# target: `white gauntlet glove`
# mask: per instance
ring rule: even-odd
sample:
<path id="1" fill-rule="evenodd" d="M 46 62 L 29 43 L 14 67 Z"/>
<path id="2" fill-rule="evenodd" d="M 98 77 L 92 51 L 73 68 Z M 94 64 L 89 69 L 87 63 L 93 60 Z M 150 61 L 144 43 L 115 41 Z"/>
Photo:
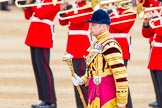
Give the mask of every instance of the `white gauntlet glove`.
<path id="1" fill-rule="evenodd" d="M 73 76 L 71 79 L 74 86 L 77 86 L 85 84 L 84 83 L 84 82 L 81 78 L 80 76 L 79 78 L 79 76 L 75 74 L 75 79 Z"/>

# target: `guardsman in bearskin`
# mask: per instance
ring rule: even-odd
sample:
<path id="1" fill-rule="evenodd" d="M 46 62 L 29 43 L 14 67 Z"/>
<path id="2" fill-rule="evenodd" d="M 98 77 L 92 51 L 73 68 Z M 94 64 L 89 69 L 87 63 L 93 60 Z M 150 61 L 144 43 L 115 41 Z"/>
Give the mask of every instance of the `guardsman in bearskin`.
<path id="1" fill-rule="evenodd" d="M 111 21 L 110 23 L 110 18 L 106 11 L 105 11 L 101 9 L 97 9 L 92 15 L 91 19 L 86 21 L 91 23 L 90 24 L 90 30 L 93 36 L 94 36 L 98 39 L 88 48 L 89 54 L 85 57 L 87 66 L 87 72 L 84 76 L 80 77 L 76 75 L 76 79 L 72 77 L 72 81 L 75 86 L 79 85 L 83 85 L 88 86 L 88 108 L 125 108 L 126 104 L 127 104 L 128 92 L 128 87 L 127 72 L 122 56 L 122 51 L 118 42 L 111 38 L 110 34 L 108 31 Z"/>
<path id="2" fill-rule="evenodd" d="M 139 1 L 141 2 L 143 7 L 145 8 L 150 7 L 155 7 L 160 5 L 160 2 L 159 2 L 155 0 L 143 0 Z M 147 12 L 144 17 L 152 17 L 156 16 L 154 10 L 150 12 Z M 155 33 L 154 35 L 147 37 L 143 35 L 143 37 L 148 38 L 149 38 L 150 50 L 152 46 L 151 42 L 152 44 Z M 157 107 L 157 101 L 155 101 L 150 103 L 149 102 L 148 106 L 153 107 L 157 108 L 155 107 Z M 152 73 L 153 72 L 150 72 L 151 74 L 150 73 L 152 81 L 154 84 L 154 81 L 157 80 L 153 78 L 155 78 Z M 155 90 L 157 89 L 154 89 L 156 95 L 155 96 L 159 95 L 156 93 L 159 93 Z M 153 87 L 156 88 L 157 88 L 157 86 L 153 84 L 155 86 Z M 156 9 L 155 11 L 157 11 Z M 157 100 L 157 96 L 156 99 Z"/>
<path id="3" fill-rule="evenodd" d="M 92 8 L 83 9 L 81 10 L 77 10 L 77 8 L 78 8 L 82 7 L 86 5 L 86 1 L 84 0 L 76 0 L 74 4 L 71 5 L 67 3 L 68 4 L 62 4 L 61 7 L 61 11 L 73 9 L 76 9 L 75 11 L 66 12 L 62 14 L 61 13 L 61 17 L 65 18 L 67 19 L 59 19 L 60 24 L 63 26 L 68 25 L 68 37 L 66 49 L 66 52 L 72 55 L 73 56 L 72 61 L 72 62 L 74 69 L 75 73 L 79 76 L 81 76 L 85 74 L 86 70 L 86 65 L 84 57 L 85 56 L 88 54 L 87 50 L 90 45 L 90 40 L 89 35 L 90 37 L 89 27 L 89 23 L 84 22 L 84 20 L 89 19 L 90 19 L 91 15 L 92 14 L 86 15 L 82 15 L 80 14 L 84 14 L 88 12 L 92 12 L 93 11 Z M 77 108 L 83 108 L 83 104 L 80 98 L 80 96 L 76 88 L 77 87 L 74 87 L 75 97 Z M 80 87 L 83 95 L 86 102 L 87 104 L 88 100 L 88 88 L 82 86 Z M 74 17 L 77 15 L 81 15 L 82 16 Z M 72 17 L 74 18 L 67 18 L 69 17 L 73 16 Z"/>
<path id="4" fill-rule="evenodd" d="M 52 73 L 49 63 L 50 63 L 50 47 L 51 49 L 53 45 L 54 33 L 53 31 L 54 29 L 53 21 L 57 13 L 60 9 L 60 4 L 52 5 L 54 4 L 48 5 L 41 5 L 41 3 L 50 2 L 52 2 L 52 0 L 36 0 L 36 3 L 39 3 L 38 6 L 24 8 L 24 14 L 26 19 L 31 21 L 28 31 L 26 39 L 25 44 L 30 47 L 32 63 L 35 76 L 36 82 L 38 88 L 38 92 L 39 100 L 41 101 L 40 104 L 34 104 L 33 103 L 32 108 L 57 108 L 57 103 L 55 91 L 53 74 Z M 27 0 L 26 3 L 27 4 L 33 3 L 32 2 L 32 0 Z"/>
<path id="5" fill-rule="evenodd" d="M 129 58 L 130 60 L 131 48 L 131 35 L 130 37 L 129 32 L 133 25 L 135 21 L 136 17 L 136 15 L 134 11 L 130 9 L 130 7 L 125 6 L 125 3 L 121 4 L 116 7 L 116 13 L 118 14 L 116 18 L 115 14 L 116 15 L 114 12 L 108 14 L 110 15 L 112 24 L 110 26 L 109 32 L 110 32 L 112 37 L 120 44 L 123 54 L 124 63 L 127 68 L 127 65 Z M 128 90 L 128 101 L 127 108 L 133 108 L 131 97 L 129 89 Z M 117 23 L 117 24 L 114 23 L 118 22 Z M 122 22 L 123 21 L 125 22 Z"/>
<path id="6" fill-rule="evenodd" d="M 144 37 L 149 38 L 153 37 L 153 41 L 151 43 L 151 48 L 149 56 L 148 66 L 148 70 L 149 68 L 151 72 L 151 75 L 155 91 L 156 98 L 157 104 L 155 103 L 149 104 L 149 106 L 154 107 L 162 108 L 162 65 L 161 67 L 162 61 L 162 55 L 160 54 L 162 51 L 162 27 L 152 28 L 149 23 L 151 19 L 150 17 L 146 18 L 145 18 L 143 23 L 142 34 Z M 156 26 L 161 25 L 161 20 L 156 20 L 152 23 Z M 159 17 L 161 18 L 161 15 L 160 12 L 158 16 L 153 16 L 152 19 L 155 19 Z M 160 5 L 161 3 L 162 1 L 160 1 Z"/>

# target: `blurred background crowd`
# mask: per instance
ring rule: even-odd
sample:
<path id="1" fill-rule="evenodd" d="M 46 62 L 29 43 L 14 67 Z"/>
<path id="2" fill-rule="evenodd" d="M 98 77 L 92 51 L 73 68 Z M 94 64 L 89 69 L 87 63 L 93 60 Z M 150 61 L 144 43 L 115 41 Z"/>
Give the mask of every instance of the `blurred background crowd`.
<path id="1" fill-rule="evenodd" d="M 0 2 L 0 10 L 5 11 L 10 11 L 11 10 L 10 7 L 9 9 L 10 5 L 15 5 L 15 0 L 12 0 L 8 1 Z"/>

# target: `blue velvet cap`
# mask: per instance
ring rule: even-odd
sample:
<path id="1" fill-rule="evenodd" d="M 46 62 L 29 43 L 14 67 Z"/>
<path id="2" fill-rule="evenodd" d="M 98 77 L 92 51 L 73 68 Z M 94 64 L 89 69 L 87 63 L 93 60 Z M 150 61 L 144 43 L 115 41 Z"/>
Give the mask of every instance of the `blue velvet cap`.
<path id="1" fill-rule="evenodd" d="M 88 22 L 102 24 L 106 24 L 110 25 L 111 21 L 110 22 L 110 18 L 107 12 L 102 9 L 99 9 L 95 11 L 92 15 L 90 20 L 85 20 L 85 22 Z"/>

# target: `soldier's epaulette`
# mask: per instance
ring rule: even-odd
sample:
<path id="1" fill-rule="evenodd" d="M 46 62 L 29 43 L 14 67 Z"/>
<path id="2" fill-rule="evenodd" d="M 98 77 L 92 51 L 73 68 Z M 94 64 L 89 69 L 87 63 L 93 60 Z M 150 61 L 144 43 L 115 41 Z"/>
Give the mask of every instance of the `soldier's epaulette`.
<path id="1" fill-rule="evenodd" d="M 102 44 L 103 46 L 102 53 L 109 49 L 110 48 L 115 47 L 113 48 L 117 48 L 121 53 L 121 49 L 119 43 L 115 40 L 111 38 L 112 39 L 109 39 L 103 43 Z"/>

